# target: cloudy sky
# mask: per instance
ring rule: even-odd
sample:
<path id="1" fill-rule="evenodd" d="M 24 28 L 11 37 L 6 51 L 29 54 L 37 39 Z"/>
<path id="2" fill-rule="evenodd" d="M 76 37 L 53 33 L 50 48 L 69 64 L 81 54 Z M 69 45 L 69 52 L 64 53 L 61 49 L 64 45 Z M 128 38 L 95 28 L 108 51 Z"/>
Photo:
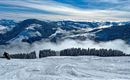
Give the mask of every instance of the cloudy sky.
<path id="1" fill-rule="evenodd" d="M 12 19 L 21 20 L 29 18 L 33 18 L 47 20 L 67 20 L 84 21 L 127 21 L 129 20 L 130 22 L 130 0 L 0 0 L 0 18 L 3 19 Z"/>

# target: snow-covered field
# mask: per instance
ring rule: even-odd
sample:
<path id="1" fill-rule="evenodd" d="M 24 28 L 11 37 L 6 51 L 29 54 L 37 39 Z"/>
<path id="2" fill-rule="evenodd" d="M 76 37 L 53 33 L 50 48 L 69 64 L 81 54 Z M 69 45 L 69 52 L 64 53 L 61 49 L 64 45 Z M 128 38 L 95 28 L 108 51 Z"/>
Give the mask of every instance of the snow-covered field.
<path id="1" fill-rule="evenodd" d="M 105 58 L 99 57 L 88 57 L 83 56 L 85 57 L 51 57 L 39 59 L 25 60 L 21 59 L 11 59 L 13 60 L 0 59 L 0 80 L 130 80 L 130 57 L 109 57 Z"/>

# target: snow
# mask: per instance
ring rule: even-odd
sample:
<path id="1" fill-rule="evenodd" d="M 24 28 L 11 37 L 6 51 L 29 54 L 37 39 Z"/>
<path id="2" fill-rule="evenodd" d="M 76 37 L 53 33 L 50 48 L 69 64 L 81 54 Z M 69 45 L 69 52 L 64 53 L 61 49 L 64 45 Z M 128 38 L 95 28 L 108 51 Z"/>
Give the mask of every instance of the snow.
<path id="1" fill-rule="evenodd" d="M 28 39 L 32 37 L 38 37 L 39 35 L 39 37 L 43 35 L 39 32 L 35 30 L 37 29 L 34 29 L 42 26 L 38 24 L 32 24 L 30 25 L 25 29 L 27 30 L 22 31 L 19 35 L 10 40 L 9 43 L 12 42 L 10 43 L 15 42 L 13 43 L 17 42 L 21 42 L 21 40 L 26 39 Z"/>
<path id="2" fill-rule="evenodd" d="M 25 29 L 29 30 L 28 29 L 32 30 L 36 30 L 34 28 L 38 27 L 37 28 L 42 26 L 39 24 L 32 24 Z"/>
<path id="3" fill-rule="evenodd" d="M 0 25 L 0 34 L 4 34 L 8 31 L 10 31 L 16 26 L 14 25 L 6 26 Z"/>
<path id="4" fill-rule="evenodd" d="M 6 27 L 1 25 L 0 26 L 0 33 L 3 34 L 6 32 Z"/>
<path id="5" fill-rule="evenodd" d="M 0 26 L 0 30 L 2 30 L 6 29 L 6 27 L 1 25 Z"/>
<path id="6" fill-rule="evenodd" d="M 38 24 L 31 24 L 31 25 L 27 27 L 25 31 L 21 32 L 22 36 L 26 37 L 27 38 L 33 37 L 42 36 L 40 32 L 36 31 L 35 27 L 36 28 L 40 28 L 42 26 Z"/>
<path id="7" fill-rule="evenodd" d="M 21 59 L 11 59 L 13 60 L 0 59 L 0 80 L 130 80 L 130 58 L 128 57 L 109 57 L 105 58 L 101 57 L 84 56 L 76 57 L 64 57 L 58 56 L 56 57 L 51 57 L 39 59 L 32 59 L 28 60 L 24 59 L 20 60 Z"/>
<path id="8" fill-rule="evenodd" d="M 100 26 L 96 28 L 98 29 L 109 28 L 113 25 L 103 25 L 105 26 Z"/>
<path id="9" fill-rule="evenodd" d="M 120 22 L 118 25 L 119 26 L 125 25 L 124 24 Z"/>
<path id="10" fill-rule="evenodd" d="M 26 35 L 23 35 L 29 38 L 32 37 L 42 36 L 40 32 L 36 31 L 28 31 Z"/>
<path id="11" fill-rule="evenodd" d="M 67 33 L 67 31 L 62 29 L 59 27 L 58 27 L 56 32 L 49 37 L 54 37 L 59 33 L 65 33 L 63 34 Z"/>

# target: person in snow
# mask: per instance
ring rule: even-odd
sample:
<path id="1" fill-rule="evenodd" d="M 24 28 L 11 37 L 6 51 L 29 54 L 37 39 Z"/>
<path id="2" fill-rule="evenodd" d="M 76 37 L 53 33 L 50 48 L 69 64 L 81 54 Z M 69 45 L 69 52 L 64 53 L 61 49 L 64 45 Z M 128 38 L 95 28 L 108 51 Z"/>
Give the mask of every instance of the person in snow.
<path id="1" fill-rule="evenodd" d="M 4 52 L 3 56 L 7 59 L 10 60 L 10 56 L 9 53 L 5 52 Z"/>

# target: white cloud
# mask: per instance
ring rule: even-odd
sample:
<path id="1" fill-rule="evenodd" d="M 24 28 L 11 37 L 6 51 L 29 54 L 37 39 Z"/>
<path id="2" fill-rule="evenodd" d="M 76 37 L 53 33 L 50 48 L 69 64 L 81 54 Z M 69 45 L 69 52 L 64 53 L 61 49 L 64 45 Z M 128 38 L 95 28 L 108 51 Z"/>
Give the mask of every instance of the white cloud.
<path id="1" fill-rule="evenodd" d="M 128 4 L 125 2 L 130 2 L 129 0 L 82 0 L 85 2 L 102 2 L 115 4 L 125 3 Z"/>
<path id="2" fill-rule="evenodd" d="M 7 13 L 3 11 L 1 11 L 0 12 L 1 12 L 1 16 L 4 16 L 16 18 L 32 18 L 47 19 L 54 20 L 52 19 L 60 20 L 69 19 L 73 20 L 86 21 L 105 21 L 103 20 L 108 21 L 124 21 L 129 20 L 130 13 L 129 11 L 125 11 L 111 10 L 94 10 L 86 9 L 82 9 L 68 5 L 67 5 L 60 3 L 52 1 L 48 0 L 50 1 L 44 1 L 38 0 L 40 1 L 36 1 L 32 0 L 34 1 L 5 1 L 7 2 L 3 1 L 0 1 L 0 3 L 4 4 L 8 4 L 18 6 L 30 8 L 39 10 L 44 11 L 45 11 L 49 12 L 53 14 L 51 14 L 49 14 L 34 12 L 27 12 L 25 11 L 24 13 L 14 12 Z M 38 15 L 36 16 L 34 18 L 34 15 Z M 56 13 L 56 14 L 54 14 L 53 13 Z M 10 14 L 12 15 L 7 15 Z M 55 15 L 57 14 L 58 14 L 59 15 Z M 3 15 L 2 13 L 3 12 Z"/>
<path id="3" fill-rule="evenodd" d="M 99 2 L 103 2 L 112 3 L 119 3 L 119 0 L 98 0 Z"/>
<path id="4" fill-rule="evenodd" d="M 2 46 L 1 44 L 0 49 L 0 53 L 3 53 L 5 51 L 13 54 L 16 53 L 26 53 L 34 51 L 36 51 L 38 54 L 39 50 L 48 49 L 56 50 L 57 51 L 69 48 L 82 48 L 86 49 L 90 48 L 103 49 L 111 49 L 123 51 L 125 53 L 130 54 L 129 51 L 130 53 L 130 45 L 126 44 L 123 40 L 116 40 L 105 42 L 100 42 L 98 43 L 94 41 L 90 40 L 83 41 L 73 40 L 67 39 L 65 40 L 60 42 L 60 41 L 57 43 L 47 42 L 43 40 L 35 42 L 32 44 L 25 43 L 19 42 L 15 43 L 17 42 L 11 43 L 10 45 Z"/>

